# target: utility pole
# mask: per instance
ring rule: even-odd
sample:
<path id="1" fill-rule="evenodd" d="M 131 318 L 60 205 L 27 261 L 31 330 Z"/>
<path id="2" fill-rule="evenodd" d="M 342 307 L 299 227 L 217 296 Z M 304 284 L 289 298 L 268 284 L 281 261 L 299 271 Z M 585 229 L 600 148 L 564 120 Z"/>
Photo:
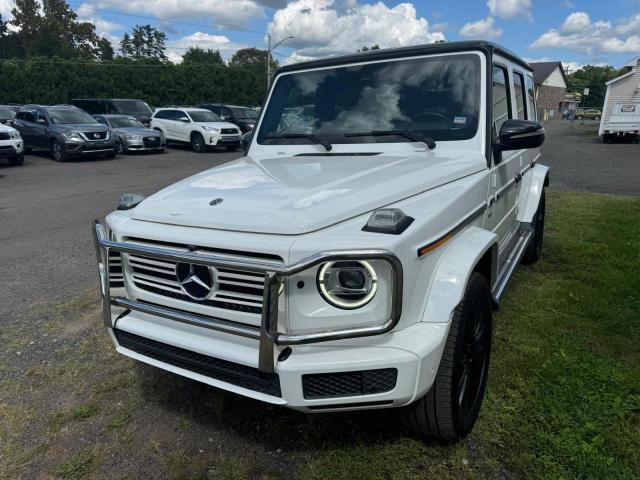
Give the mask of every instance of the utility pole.
<path id="1" fill-rule="evenodd" d="M 268 45 L 267 52 L 267 90 L 270 86 L 271 76 L 271 64 L 270 66 L 272 52 L 280 45 L 284 42 L 295 37 L 289 36 L 284 38 L 272 46 L 272 38 L 271 34 L 267 33 L 267 41 Z"/>

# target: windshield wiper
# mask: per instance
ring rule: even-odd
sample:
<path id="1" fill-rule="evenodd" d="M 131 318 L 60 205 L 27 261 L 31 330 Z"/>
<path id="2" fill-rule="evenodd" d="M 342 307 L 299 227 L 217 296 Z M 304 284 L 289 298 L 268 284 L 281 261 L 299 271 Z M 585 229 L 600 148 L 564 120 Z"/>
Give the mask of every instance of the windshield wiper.
<path id="1" fill-rule="evenodd" d="M 407 130 L 375 130 L 369 132 L 347 133 L 344 135 L 347 137 L 376 136 L 400 136 L 412 141 L 423 143 L 432 151 L 436 146 L 435 140 L 415 132 Z"/>
<path id="2" fill-rule="evenodd" d="M 328 141 L 323 139 L 319 138 L 312 134 L 296 134 L 290 133 L 292 134 L 287 134 L 272 136 L 267 136 L 263 138 L 268 139 L 289 139 L 302 138 L 307 139 L 311 141 L 316 144 L 318 144 L 324 147 L 326 151 L 331 151 L 333 147 Z"/>

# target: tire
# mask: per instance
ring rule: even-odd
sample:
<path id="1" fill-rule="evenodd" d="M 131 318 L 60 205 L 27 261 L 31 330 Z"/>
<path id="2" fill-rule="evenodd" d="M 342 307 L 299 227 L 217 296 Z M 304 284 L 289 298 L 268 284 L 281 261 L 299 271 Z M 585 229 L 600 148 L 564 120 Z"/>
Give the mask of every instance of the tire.
<path id="1" fill-rule="evenodd" d="M 114 144 L 115 152 L 118 154 L 122 154 L 126 152 L 124 145 L 120 139 L 121 138 L 117 138 L 115 141 L 115 146 Z"/>
<path id="2" fill-rule="evenodd" d="M 608 135 L 604 134 L 602 136 L 602 142 L 606 144 L 607 143 L 609 143 L 609 140 Z"/>
<path id="3" fill-rule="evenodd" d="M 23 165 L 24 161 L 24 152 L 22 152 L 10 157 L 8 157 L 8 161 L 10 165 L 14 166 L 18 166 Z"/>
<path id="4" fill-rule="evenodd" d="M 191 139 L 191 146 L 193 151 L 197 153 L 207 153 L 207 147 L 204 140 L 203 136 L 201 134 L 196 132 L 196 133 L 192 134 Z"/>
<path id="5" fill-rule="evenodd" d="M 463 299 L 455 310 L 436 377 L 431 389 L 426 396 L 405 408 L 402 413 L 405 424 L 419 434 L 437 438 L 449 442 L 455 442 L 465 437 L 472 429 L 477 419 L 485 392 L 491 348 L 492 318 L 491 298 L 488 283 L 483 275 L 473 271 L 468 281 Z"/>
<path id="6" fill-rule="evenodd" d="M 51 153 L 53 157 L 56 162 L 65 162 L 68 160 L 68 156 L 60 144 L 57 140 L 53 140 L 51 144 Z"/>
<path id="7" fill-rule="evenodd" d="M 545 191 L 543 189 L 537 210 L 536 210 L 532 224 L 533 229 L 532 238 L 523 256 L 521 263 L 528 265 L 535 263 L 541 257 L 544 232 L 545 208 Z"/>

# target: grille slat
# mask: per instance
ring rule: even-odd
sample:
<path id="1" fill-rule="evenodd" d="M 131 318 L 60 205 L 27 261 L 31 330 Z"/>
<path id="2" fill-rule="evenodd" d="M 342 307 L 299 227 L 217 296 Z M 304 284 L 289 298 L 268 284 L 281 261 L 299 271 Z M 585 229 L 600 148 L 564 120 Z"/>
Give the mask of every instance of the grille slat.
<path id="1" fill-rule="evenodd" d="M 193 299 L 186 294 L 181 287 L 176 275 L 178 270 L 176 262 L 154 259 L 138 254 L 129 254 L 125 256 L 127 263 L 127 274 L 135 287 L 148 292 L 187 302 L 183 308 L 189 311 L 190 305 L 197 304 L 205 306 L 249 313 L 257 315 L 261 314 L 264 289 L 264 275 L 260 273 L 253 273 L 226 267 L 216 269 L 215 284 L 212 294 L 204 300 Z M 231 251 L 215 249 L 204 247 L 194 247 L 173 243 L 162 243 L 155 240 L 146 241 L 135 237 L 132 242 L 142 245 L 159 245 L 177 252 L 197 251 L 201 253 L 222 251 L 226 254 L 235 254 Z M 220 313 L 211 312 L 211 316 Z M 274 256 L 264 255 L 269 258 Z"/>

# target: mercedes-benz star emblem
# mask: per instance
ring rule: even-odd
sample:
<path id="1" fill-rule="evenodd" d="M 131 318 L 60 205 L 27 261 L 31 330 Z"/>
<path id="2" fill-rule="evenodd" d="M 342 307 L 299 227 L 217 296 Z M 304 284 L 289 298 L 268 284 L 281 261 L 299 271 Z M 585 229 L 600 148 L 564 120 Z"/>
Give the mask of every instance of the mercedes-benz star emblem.
<path id="1" fill-rule="evenodd" d="M 206 298 L 213 292 L 215 284 L 215 274 L 211 268 L 205 266 L 185 263 L 178 263 L 176 266 L 176 276 L 181 289 L 190 297 L 197 300 L 202 300 Z"/>

